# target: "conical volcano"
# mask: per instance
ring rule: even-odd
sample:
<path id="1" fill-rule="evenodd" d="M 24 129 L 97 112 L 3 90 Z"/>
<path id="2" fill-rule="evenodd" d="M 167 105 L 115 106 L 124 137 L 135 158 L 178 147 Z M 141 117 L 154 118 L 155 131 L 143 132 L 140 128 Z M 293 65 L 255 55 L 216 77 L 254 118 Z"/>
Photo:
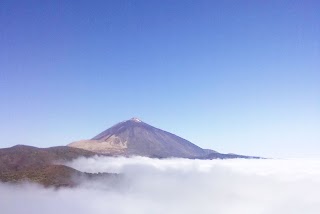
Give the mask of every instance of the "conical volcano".
<path id="1" fill-rule="evenodd" d="M 208 154 L 208 151 L 203 149 L 188 141 L 171 133 L 162 130 L 147 124 L 137 118 L 132 118 L 132 119 L 119 123 L 99 134 L 90 140 L 77 141 L 69 144 L 69 146 L 88 150 L 99 153 L 117 155 L 135 155 L 153 157 L 187 157 L 185 158 L 199 157 Z"/>

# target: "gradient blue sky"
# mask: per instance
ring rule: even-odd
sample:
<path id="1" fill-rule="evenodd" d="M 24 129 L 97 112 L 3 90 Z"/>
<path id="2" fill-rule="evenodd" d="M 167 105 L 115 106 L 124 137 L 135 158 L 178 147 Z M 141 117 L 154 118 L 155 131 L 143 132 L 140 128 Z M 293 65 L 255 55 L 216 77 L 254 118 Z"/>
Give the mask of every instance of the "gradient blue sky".
<path id="1" fill-rule="evenodd" d="M 135 116 L 150 124 L 177 134 L 203 147 L 225 152 L 276 157 L 320 157 L 320 4 L 318 0 L 284 1 L 204 1 L 172 0 L 120 1 L 26 1 L 0 0 L 0 123 L 1 137 L 0 148 L 20 144 L 27 144 L 42 147 L 66 144 L 72 141 L 90 138 L 114 124 Z"/>

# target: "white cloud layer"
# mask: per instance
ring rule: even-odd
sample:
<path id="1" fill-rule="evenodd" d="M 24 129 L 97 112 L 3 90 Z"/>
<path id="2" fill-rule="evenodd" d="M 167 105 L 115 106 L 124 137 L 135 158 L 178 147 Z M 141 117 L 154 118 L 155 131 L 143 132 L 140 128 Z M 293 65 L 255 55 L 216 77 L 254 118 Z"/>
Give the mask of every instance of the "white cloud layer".
<path id="1" fill-rule="evenodd" d="M 0 184 L 0 214 L 31 213 L 61 214 L 70 213 L 83 214 L 87 213 L 98 214 L 102 213 L 119 214 L 129 213 L 134 214 L 194 214 L 198 213 L 205 214 L 304 214 L 320 214 L 320 160 L 197 160 L 175 159 L 160 160 L 139 157 L 129 158 L 118 158 L 96 157 L 94 158 L 81 158 L 66 164 L 79 170 L 89 172 L 110 172 L 121 173 L 125 176 L 116 184 L 111 184 L 103 180 L 85 181 L 79 188 L 55 190 L 42 188 L 36 185 L 26 184 L 18 186 Z"/>

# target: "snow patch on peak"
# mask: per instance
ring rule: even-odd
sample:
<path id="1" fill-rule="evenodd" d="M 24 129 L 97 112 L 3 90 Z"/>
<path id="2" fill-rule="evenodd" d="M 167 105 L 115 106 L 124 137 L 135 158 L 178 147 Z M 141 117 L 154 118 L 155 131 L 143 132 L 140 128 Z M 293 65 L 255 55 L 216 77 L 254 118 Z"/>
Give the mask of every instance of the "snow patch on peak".
<path id="1" fill-rule="evenodd" d="M 135 118 L 131 118 L 130 120 L 136 122 L 143 122 L 139 119 L 134 117 Z"/>

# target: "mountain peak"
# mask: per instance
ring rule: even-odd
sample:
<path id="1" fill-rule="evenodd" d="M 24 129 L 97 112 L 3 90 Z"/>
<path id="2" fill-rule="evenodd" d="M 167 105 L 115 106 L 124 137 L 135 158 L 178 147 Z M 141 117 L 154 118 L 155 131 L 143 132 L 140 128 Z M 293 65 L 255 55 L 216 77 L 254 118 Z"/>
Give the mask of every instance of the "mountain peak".
<path id="1" fill-rule="evenodd" d="M 157 128 L 145 123 L 138 118 L 134 117 L 126 121 L 117 124 L 106 130 L 89 140 L 77 141 L 69 144 L 69 146 L 88 150 L 100 153 L 118 155 L 133 155 L 155 157 L 198 157 L 207 154 L 203 149 L 182 138 L 170 133 Z"/>
<path id="2" fill-rule="evenodd" d="M 68 146 L 82 149 L 104 154 L 111 155 L 137 156 L 158 157 L 164 158 L 167 157 L 194 158 L 208 159 L 223 158 L 252 158 L 244 156 L 227 154 L 222 154 L 212 150 L 204 149 L 178 136 L 163 130 L 159 129 L 148 124 L 135 117 L 119 123 L 106 130 L 89 140 L 76 141 L 68 145 Z"/>
<path id="3" fill-rule="evenodd" d="M 137 122 L 138 123 L 143 122 L 138 118 L 134 117 L 130 119 L 130 121 Z"/>

